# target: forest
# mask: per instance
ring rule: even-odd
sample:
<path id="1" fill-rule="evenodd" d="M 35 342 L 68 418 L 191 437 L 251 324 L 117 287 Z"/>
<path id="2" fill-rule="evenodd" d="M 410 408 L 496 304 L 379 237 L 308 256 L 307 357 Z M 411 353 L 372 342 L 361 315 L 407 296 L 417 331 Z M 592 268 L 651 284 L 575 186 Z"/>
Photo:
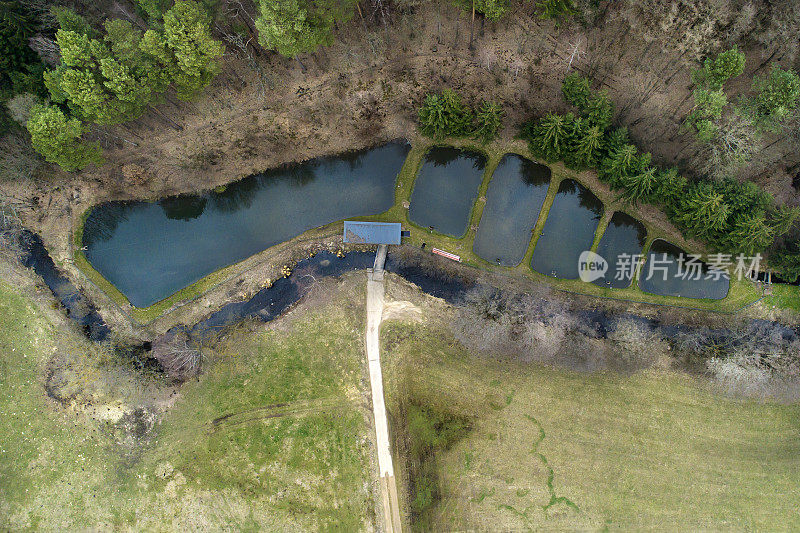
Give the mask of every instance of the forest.
<path id="1" fill-rule="evenodd" d="M 169 130 L 181 137 L 186 127 L 180 119 L 216 99 L 220 108 L 234 109 L 245 95 L 269 101 L 283 95 L 292 81 L 300 80 L 299 96 L 317 80 L 341 69 L 340 84 L 329 97 L 357 95 L 358 102 L 340 111 L 355 114 L 356 128 L 381 130 L 380 122 L 403 122 L 378 134 L 418 132 L 434 138 L 467 137 L 484 144 L 499 136 L 527 139 L 533 153 L 547 162 L 563 161 L 570 169 L 591 169 L 628 203 L 657 205 L 683 233 L 718 254 L 766 254 L 769 266 L 788 282 L 800 277 L 797 135 L 800 80 L 796 72 L 798 40 L 792 36 L 800 8 L 753 1 L 616 2 L 568 0 L 521 2 L 489 0 L 257 0 L 120 0 L 111 2 L 12 0 L 0 2 L 0 118 L 3 200 L 24 206 L 35 193 L 18 185 L 55 172 L 64 183 L 99 176 L 157 173 L 144 163 L 129 164 L 130 153 L 145 150 L 146 131 Z M 442 62 L 466 60 L 475 72 L 460 80 L 453 65 L 417 65 L 406 56 L 415 47 L 428 49 Z M 203 148 L 191 156 L 195 170 L 216 165 L 224 149 L 210 149 L 204 139 Z M 367 89 L 372 80 L 355 63 L 381 67 L 381 96 Z M 622 24 L 626 37 L 612 35 Z M 193 182 L 189 189 L 204 189 L 206 184 Z"/>

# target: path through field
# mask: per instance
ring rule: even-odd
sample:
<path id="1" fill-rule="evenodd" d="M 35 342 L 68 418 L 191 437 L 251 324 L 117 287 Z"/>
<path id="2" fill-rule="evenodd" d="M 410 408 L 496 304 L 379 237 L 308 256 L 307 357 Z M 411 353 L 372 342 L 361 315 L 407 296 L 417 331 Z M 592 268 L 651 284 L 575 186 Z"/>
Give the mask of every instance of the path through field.
<path id="1" fill-rule="evenodd" d="M 382 245 L 377 253 L 374 270 L 368 272 L 367 285 L 367 312 L 366 345 L 371 387 L 373 410 L 375 425 L 379 472 L 386 532 L 401 532 L 401 527 L 398 498 L 390 445 L 384 395 L 379 346 L 379 332 L 384 306 L 383 265 L 386 253 L 386 246 Z"/>

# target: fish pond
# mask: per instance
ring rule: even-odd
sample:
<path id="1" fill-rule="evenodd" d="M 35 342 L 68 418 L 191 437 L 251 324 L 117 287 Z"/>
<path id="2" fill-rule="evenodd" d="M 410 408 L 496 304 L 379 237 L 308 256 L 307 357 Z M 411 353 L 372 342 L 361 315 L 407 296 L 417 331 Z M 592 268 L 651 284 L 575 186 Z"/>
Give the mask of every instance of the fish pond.
<path id="1" fill-rule="evenodd" d="M 635 268 L 638 262 L 647 238 L 647 231 L 643 224 L 632 217 L 620 211 L 615 211 L 611 218 L 609 224 L 600 241 L 596 252 L 608 262 L 608 270 L 603 278 L 593 281 L 596 285 L 613 288 L 625 288 L 630 286 Z"/>
<path id="2" fill-rule="evenodd" d="M 677 296 L 691 298 L 723 299 L 727 294 L 729 289 L 729 280 L 709 270 L 708 265 L 695 261 L 689 262 L 689 255 L 679 248 L 663 240 L 658 239 L 653 242 L 648 253 L 646 262 L 639 276 L 639 286 L 643 291 L 654 294 L 666 296 Z"/>
<path id="3" fill-rule="evenodd" d="M 476 200 L 486 164 L 486 157 L 478 152 L 466 151 L 449 147 L 434 147 L 427 152 L 415 181 L 410 201 L 409 219 L 416 224 L 458 238 L 463 236 L 467 230 L 473 206 Z"/>
<path id="4" fill-rule="evenodd" d="M 533 270 L 542 274 L 563 279 L 578 279 L 578 262 L 581 253 L 591 248 L 597 226 L 603 212 L 603 203 L 589 190 L 574 180 L 565 179 L 560 184 L 543 229 L 534 249 L 531 264 Z"/>
<path id="5" fill-rule="evenodd" d="M 487 198 L 472 250 L 479 256 L 487 261 L 505 266 L 515 266 L 521 262 L 529 245 L 540 211 L 547 195 L 551 174 L 549 167 L 536 163 L 515 154 L 506 154 L 494 172 L 486 194 Z"/>
<path id="6" fill-rule="evenodd" d="M 371 149 L 289 165 L 246 178 L 229 186 L 221 192 L 167 198 L 157 202 L 113 202 L 100 205 L 92 210 L 84 225 L 83 244 L 87 258 L 95 269 L 118 288 L 135 307 L 150 306 L 218 269 L 236 263 L 269 247 L 291 239 L 310 229 L 349 217 L 373 215 L 386 211 L 394 204 L 396 178 L 410 149 L 407 144 L 395 142 Z"/>

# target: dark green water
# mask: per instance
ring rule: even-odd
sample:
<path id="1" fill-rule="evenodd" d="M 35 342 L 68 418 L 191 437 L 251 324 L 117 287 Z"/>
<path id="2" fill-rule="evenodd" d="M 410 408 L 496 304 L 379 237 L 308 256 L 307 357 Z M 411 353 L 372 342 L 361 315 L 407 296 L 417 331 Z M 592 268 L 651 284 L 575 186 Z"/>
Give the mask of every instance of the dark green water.
<path id="1" fill-rule="evenodd" d="M 593 242 L 595 231 L 603 212 L 602 202 L 589 190 L 573 180 L 568 179 L 561 182 L 553 204 L 549 212 L 542 234 L 537 242 L 531 262 L 532 270 L 546 275 L 564 279 L 578 279 L 578 258 L 582 252 L 590 249 Z"/>
<path id="2" fill-rule="evenodd" d="M 514 154 L 507 154 L 501 161 L 494 173 L 487 192 L 487 199 L 480 222 L 473 248 L 474 252 L 487 261 L 506 266 L 516 266 L 522 261 L 531 239 L 531 233 L 536 223 L 543 203 L 546 197 L 551 175 L 549 167 L 538 164 Z"/>
<path id="3" fill-rule="evenodd" d="M 714 279 L 706 279 L 709 273 L 707 265 L 702 264 L 700 280 L 691 279 L 695 273 L 685 262 L 682 266 L 677 259 L 683 252 L 688 262 L 688 256 L 679 248 L 665 241 L 659 239 L 654 241 L 648 253 L 648 258 L 640 274 L 639 286 L 643 291 L 659 295 L 695 298 L 722 299 L 727 295 L 729 288 L 729 282 L 726 278 Z M 682 272 L 689 275 L 684 279 L 679 276 Z"/>
<path id="4" fill-rule="evenodd" d="M 350 217 L 378 214 L 394 205 L 396 178 L 410 149 L 406 143 L 391 143 L 380 147 L 283 167 L 247 178 L 231 185 L 222 193 L 167 198 L 157 202 L 112 202 L 98 206 L 91 213 L 84 226 L 83 241 L 88 259 L 95 269 L 115 285 L 135 306 L 145 307 L 165 298 L 216 270 L 242 260 L 276 244 L 286 241 L 312 228 Z"/>
<path id="5" fill-rule="evenodd" d="M 612 216 L 608 226 L 601 239 L 596 253 L 603 257 L 608 263 L 609 268 L 605 276 L 593 282 L 597 285 L 613 288 L 625 288 L 630 286 L 633 276 L 633 269 L 639 260 L 639 256 L 642 252 L 647 236 L 647 231 L 643 224 L 623 212 L 617 211 Z"/>
<path id="6" fill-rule="evenodd" d="M 432 227 L 435 231 L 455 237 L 461 237 L 466 233 L 472 208 L 477 198 L 478 190 L 483 178 L 486 159 L 483 154 L 447 147 L 434 147 L 425 155 L 422 166 L 416 179 L 410 200 L 409 219 L 424 228 Z"/>

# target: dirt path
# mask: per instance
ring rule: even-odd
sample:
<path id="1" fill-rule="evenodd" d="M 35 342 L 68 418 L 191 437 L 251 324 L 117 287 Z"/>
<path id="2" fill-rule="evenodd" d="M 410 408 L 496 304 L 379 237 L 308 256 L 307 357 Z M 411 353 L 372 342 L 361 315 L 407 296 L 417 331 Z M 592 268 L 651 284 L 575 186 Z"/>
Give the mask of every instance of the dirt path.
<path id="1" fill-rule="evenodd" d="M 378 463 L 386 532 L 401 532 L 401 526 L 398 497 L 388 432 L 388 424 L 385 405 L 379 347 L 379 330 L 384 307 L 383 258 L 385 258 L 386 247 L 382 246 L 377 255 L 374 269 L 368 272 L 367 283 L 367 312 L 366 345 L 371 387 L 378 456 Z"/>

